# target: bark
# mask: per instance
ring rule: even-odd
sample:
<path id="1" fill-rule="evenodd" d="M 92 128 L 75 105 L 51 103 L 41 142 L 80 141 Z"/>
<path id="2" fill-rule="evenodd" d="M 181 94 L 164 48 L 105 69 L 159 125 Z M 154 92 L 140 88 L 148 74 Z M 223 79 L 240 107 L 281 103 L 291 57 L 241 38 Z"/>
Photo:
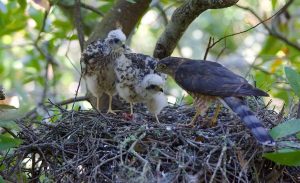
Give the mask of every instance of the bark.
<path id="1" fill-rule="evenodd" d="M 147 10 L 150 4 L 151 0 L 136 0 L 136 3 L 131 3 L 125 0 L 118 0 L 111 10 L 106 14 L 102 21 L 97 24 L 94 30 L 88 40 L 88 43 L 95 40 L 99 38 L 104 38 L 110 30 L 114 29 L 120 25 L 122 26 L 122 29 L 124 33 L 128 36 L 135 27 L 136 25 Z"/>
<path id="2" fill-rule="evenodd" d="M 189 0 L 184 3 L 179 7 L 175 10 L 171 18 L 171 20 L 167 25 L 165 30 L 160 37 L 156 45 L 153 55 L 157 58 L 161 59 L 171 55 L 181 37 L 191 23 L 195 19 L 202 13 L 208 9 L 214 9 L 225 8 L 236 4 L 239 0 Z"/>

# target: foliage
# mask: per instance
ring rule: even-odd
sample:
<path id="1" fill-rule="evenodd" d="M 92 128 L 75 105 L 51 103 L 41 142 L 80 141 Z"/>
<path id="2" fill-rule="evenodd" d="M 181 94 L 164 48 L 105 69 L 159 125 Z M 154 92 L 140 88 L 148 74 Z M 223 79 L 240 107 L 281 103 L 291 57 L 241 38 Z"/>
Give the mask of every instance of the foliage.
<path id="1" fill-rule="evenodd" d="M 276 152 L 269 153 L 265 153 L 263 156 L 266 158 L 271 160 L 279 164 L 293 166 L 300 166 L 300 158 L 299 160 L 300 152 L 300 144 L 292 143 L 286 143 L 286 145 L 290 145 L 294 147 L 298 147 L 295 149 L 291 149 L 284 147 L 280 149 Z M 278 139 L 296 134 L 296 138 L 300 139 L 299 133 L 300 131 L 300 119 L 297 119 L 293 120 L 289 120 L 283 123 L 278 125 L 271 130 L 270 133 L 274 139 Z M 286 77 L 289 82 L 291 86 L 291 87 L 297 96 L 300 97 L 300 74 L 298 73 L 294 70 L 288 67 L 285 67 L 285 71 Z"/>

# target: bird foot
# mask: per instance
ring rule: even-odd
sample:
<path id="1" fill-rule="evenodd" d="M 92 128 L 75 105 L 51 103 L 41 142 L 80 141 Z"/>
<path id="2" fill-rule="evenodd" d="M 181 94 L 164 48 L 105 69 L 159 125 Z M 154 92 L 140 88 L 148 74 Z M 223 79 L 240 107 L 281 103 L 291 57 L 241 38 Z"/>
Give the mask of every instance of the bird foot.
<path id="1" fill-rule="evenodd" d="M 112 114 L 116 115 L 116 112 L 119 112 L 121 110 L 116 110 L 108 109 L 107 114 L 111 113 Z"/>
<path id="2" fill-rule="evenodd" d="M 177 126 L 182 127 L 194 128 L 196 126 L 195 123 L 196 122 L 191 122 L 187 124 L 177 124 Z"/>

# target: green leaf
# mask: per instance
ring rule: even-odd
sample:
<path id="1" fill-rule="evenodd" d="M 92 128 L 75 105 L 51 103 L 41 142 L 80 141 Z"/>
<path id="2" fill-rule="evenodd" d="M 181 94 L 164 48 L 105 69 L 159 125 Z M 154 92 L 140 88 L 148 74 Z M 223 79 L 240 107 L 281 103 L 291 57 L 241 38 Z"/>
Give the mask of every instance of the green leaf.
<path id="1" fill-rule="evenodd" d="M 275 9 L 277 2 L 277 0 L 272 0 L 272 8 Z"/>
<path id="2" fill-rule="evenodd" d="M 283 149 L 277 152 L 269 153 L 262 154 L 264 155 L 262 156 L 277 163 L 282 165 L 295 166 L 300 166 L 300 151 L 298 150 L 287 149 Z"/>
<path id="3" fill-rule="evenodd" d="M 285 73 L 288 81 L 296 95 L 300 98 L 300 74 L 296 71 L 291 68 L 287 67 L 285 67 Z"/>
<path id="4" fill-rule="evenodd" d="M 18 0 L 19 6 L 20 4 L 21 9 L 25 9 L 27 4 L 26 0 Z"/>
<path id="5" fill-rule="evenodd" d="M 0 183 L 5 183 L 4 178 L 3 180 L 2 176 L 0 176 Z"/>
<path id="6" fill-rule="evenodd" d="M 300 139 L 300 132 L 296 134 L 296 136 L 299 140 Z"/>
<path id="7" fill-rule="evenodd" d="M 291 120 L 287 121 L 278 125 L 270 130 L 270 132 L 271 136 L 275 139 L 280 139 L 278 138 L 284 137 L 289 135 L 294 134 L 300 131 L 300 120 Z"/>
<path id="8" fill-rule="evenodd" d="M 12 138 L 5 135 L 0 135 L 0 150 L 5 150 L 11 148 L 16 147 L 22 143 L 23 142 L 19 139 Z"/>

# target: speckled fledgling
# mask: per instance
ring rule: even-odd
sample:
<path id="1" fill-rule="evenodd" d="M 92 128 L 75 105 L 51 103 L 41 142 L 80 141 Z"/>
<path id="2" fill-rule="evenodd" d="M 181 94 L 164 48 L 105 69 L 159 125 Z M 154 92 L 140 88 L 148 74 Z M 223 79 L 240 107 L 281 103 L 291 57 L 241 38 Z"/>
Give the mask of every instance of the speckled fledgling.
<path id="1" fill-rule="evenodd" d="M 163 92 L 163 88 L 166 79 L 166 75 L 155 71 L 157 60 L 149 56 L 141 54 L 133 53 L 125 53 L 116 59 L 116 65 L 115 70 L 117 78 L 117 82 L 116 86 L 119 96 L 126 100 L 126 101 L 130 103 L 131 110 L 131 114 L 133 114 L 133 103 L 145 103 L 148 109 L 151 113 L 155 115 L 157 121 L 159 122 L 157 116 L 163 108 L 167 105 L 167 101 L 166 97 Z"/>
<path id="2" fill-rule="evenodd" d="M 103 40 L 97 40 L 89 44 L 83 52 L 81 58 L 82 65 L 83 69 L 83 76 L 86 81 L 87 87 L 90 92 L 97 98 L 97 108 L 99 111 L 99 100 L 103 93 L 109 94 L 109 102 L 108 113 L 116 113 L 112 109 L 112 98 L 116 91 L 116 76 L 114 71 L 115 59 L 122 55 L 125 49 L 124 43 L 126 39 L 125 35 L 120 29 L 116 29 L 109 32 L 107 37 Z"/>

